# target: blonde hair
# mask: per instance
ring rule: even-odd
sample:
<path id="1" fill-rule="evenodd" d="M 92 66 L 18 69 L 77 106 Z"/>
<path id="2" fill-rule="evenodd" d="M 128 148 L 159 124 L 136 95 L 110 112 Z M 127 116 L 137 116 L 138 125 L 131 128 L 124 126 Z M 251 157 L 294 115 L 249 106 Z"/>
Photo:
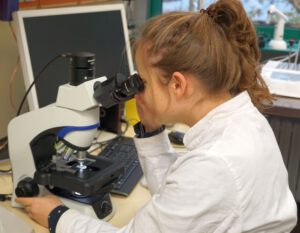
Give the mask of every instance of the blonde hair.
<path id="1" fill-rule="evenodd" d="M 217 92 L 223 90 L 228 90 L 233 96 L 247 90 L 253 102 L 259 109 L 263 107 L 263 101 L 272 102 L 273 98 L 268 89 L 260 74 L 260 67 L 259 60 L 260 56 L 255 29 L 253 25 L 247 17 L 240 0 L 219 0 L 207 9 L 199 12 L 173 12 L 161 15 L 151 19 L 146 23 L 139 38 L 136 43 L 136 47 L 147 43 L 151 45 L 147 49 L 147 56 L 152 57 L 159 56 L 159 59 L 151 64 L 163 71 L 165 77 L 169 78 L 174 71 L 186 72 L 198 77 L 205 86 L 211 91 Z"/>

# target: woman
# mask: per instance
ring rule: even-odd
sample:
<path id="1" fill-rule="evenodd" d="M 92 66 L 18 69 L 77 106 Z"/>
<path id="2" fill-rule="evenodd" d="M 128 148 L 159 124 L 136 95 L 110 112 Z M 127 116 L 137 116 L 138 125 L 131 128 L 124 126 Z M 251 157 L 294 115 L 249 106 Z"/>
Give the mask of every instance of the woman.
<path id="1" fill-rule="evenodd" d="M 221 0 L 200 12 L 171 13 L 156 17 L 146 24 L 136 45 L 135 59 L 139 74 L 145 85 L 145 91 L 136 95 L 137 107 L 141 122 L 135 126 L 136 134 L 135 143 L 152 198 L 125 227 L 118 229 L 103 221 L 92 219 L 64 206 L 55 197 L 33 198 L 20 198 L 16 200 L 24 205 L 30 216 L 43 225 L 50 227 L 50 232 L 66 233 L 70 232 L 152 232 L 193 232 L 197 233 L 216 232 L 290 232 L 296 223 L 296 205 L 288 185 L 287 173 L 275 137 L 267 121 L 257 108 L 262 108 L 262 101 L 272 101 L 272 97 L 260 75 L 259 62 L 259 53 L 255 31 L 239 0 Z M 183 155 L 177 155 L 169 143 L 163 124 L 176 123 L 186 123 L 190 128 L 183 139 L 188 151 Z M 44 210 L 37 210 L 40 205 L 45 206 Z"/>

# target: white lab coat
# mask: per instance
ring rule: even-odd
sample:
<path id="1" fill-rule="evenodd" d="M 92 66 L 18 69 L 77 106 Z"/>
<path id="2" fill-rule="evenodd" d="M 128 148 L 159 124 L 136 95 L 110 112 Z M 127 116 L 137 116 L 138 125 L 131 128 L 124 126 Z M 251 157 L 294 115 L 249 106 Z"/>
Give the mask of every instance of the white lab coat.
<path id="1" fill-rule="evenodd" d="M 288 185 L 288 176 L 274 135 L 267 121 L 252 104 L 247 92 L 244 92 L 214 109 L 210 112 L 187 132 L 183 140 L 189 152 L 181 155 L 176 154 L 169 142 L 166 132 L 149 138 L 134 139 L 152 198 L 135 216 L 127 225 L 120 229 L 114 227 L 110 224 L 102 221 L 93 219 L 74 210 L 68 210 L 61 217 L 56 228 L 56 233 L 157 233 L 206 233 L 210 232 L 221 233 L 226 232 L 230 233 L 249 232 L 276 233 L 291 232 L 297 221 L 296 205 Z"/>

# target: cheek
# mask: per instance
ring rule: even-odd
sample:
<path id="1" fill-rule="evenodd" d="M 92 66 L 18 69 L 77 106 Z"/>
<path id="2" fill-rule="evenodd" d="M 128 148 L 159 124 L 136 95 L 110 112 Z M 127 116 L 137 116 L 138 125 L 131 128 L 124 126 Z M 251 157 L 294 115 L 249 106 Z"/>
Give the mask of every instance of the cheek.
<path id="1" fill-rule="evenodd" d="M 139 94 L 140 97 L 144 104 L 154 113 L 159 115 L 164 113 L 164 112 L 168 110 L 168 101 L 169 99 L 165 89 L 157 85 L 150 86 L 150 85 L 145 88 L 144 92 Z"/>
<path id="2" fill-rule="evenodd" d="M 169 103 L 168 99 L 169 101 L 168 95 L 165 89 L 160 87 L 157 87 L 153 92 L 152 94 L 153 98 L 154 107 L 157 113 L 163 113 L 167 111 L 168 111 Z"/>
<path id="3" fill-rule="evenodd" d="M 148 108 L 152 108 L 153 104 L 152 92 L 150 91 L 148 87 L 144 89 L 144 91 L 136 95 L 136 97 L 140 100 L 142 104 L 146 105 Z"/>
<path id="4" fill-rule="evenodd" d="M 155 88 L 147 87 L 143 93 L 141 93 L 141 98 L 143 102 L 147 107 L 150 111 L 156 114 L 159 107 L 160 103 L 157 98 L 157 94 Z"/>

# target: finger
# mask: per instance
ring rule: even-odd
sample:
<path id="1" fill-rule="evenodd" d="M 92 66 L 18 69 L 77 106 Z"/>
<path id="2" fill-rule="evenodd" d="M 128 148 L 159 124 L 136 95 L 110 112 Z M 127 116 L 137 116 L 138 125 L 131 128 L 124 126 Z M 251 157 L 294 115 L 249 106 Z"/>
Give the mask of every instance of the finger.
<path id="1" fill-rule="evenodd" d="M 57 196 L 53 195 L 47 195 L 43 197 L 45 197 L 51 199 L 59 200 L 59 198 Z"/>
<path id="2" fill-rule="evenodd" d="M 32 198 L 17 198 L 14 200 L 18 203 L 25 205 L 31 205 L 32 201 L 33 201 Z"/>

